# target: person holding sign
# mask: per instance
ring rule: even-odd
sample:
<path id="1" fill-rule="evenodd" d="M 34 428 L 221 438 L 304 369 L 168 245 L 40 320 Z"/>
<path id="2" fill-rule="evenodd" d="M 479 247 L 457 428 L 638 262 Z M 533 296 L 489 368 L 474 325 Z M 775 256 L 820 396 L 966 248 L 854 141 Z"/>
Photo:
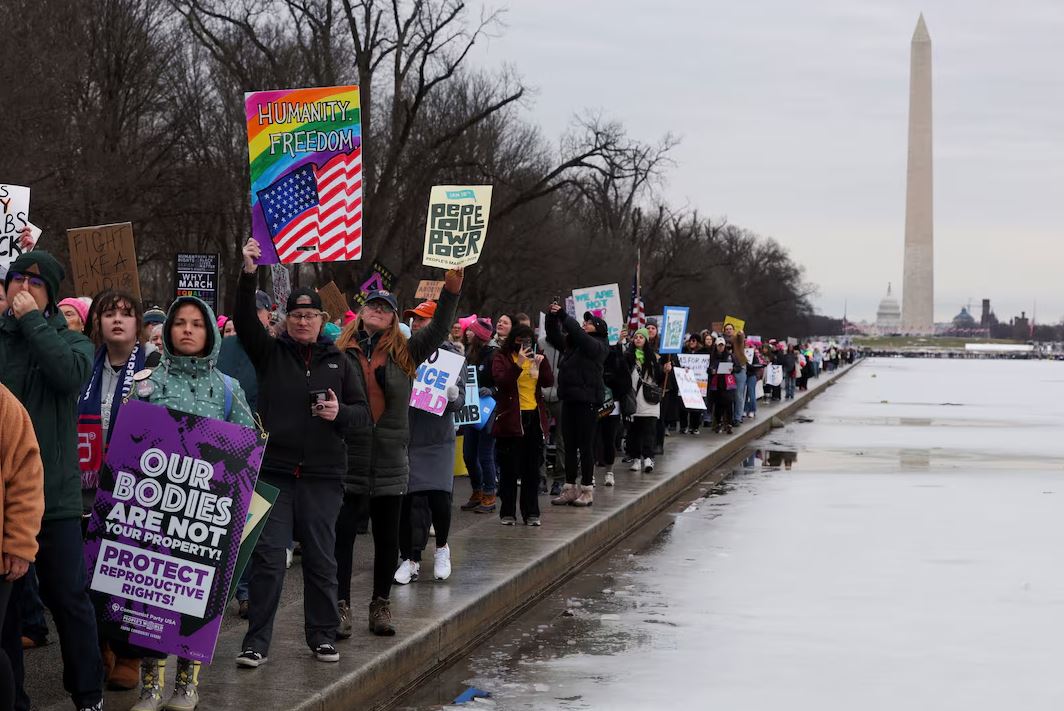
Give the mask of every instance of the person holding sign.
<path id="1" fill-rule="evenodd" d="M 735 377 L 732 373 L 734 364 L 733 354 L 727 349 L 727 340 L 722 336 L 718 336 L 715 341 L 714 348 L 711 353 L 709 390 L 713 408 L 713 428 L 716 433 L 732 434 L 733 422 L 732 410 L 734 399 L 733 393 L 736 388 Z"/>
<path id="2" fill-rule="evenodd" d="M 464 275 L 462 268 L 446 271 L 444 289 L 430 322 L 408 339 L 401 334 L 396 297 L 388 291 L 378 290 L 368 294 L 356 320 L 346 325 L 336 343 L 360 378 L 369 400 L 371 421 L 354 429 L 347 440 L 348 462 L 342 508 L 336 521 L 336 558 L 338 562 L 339 600 L 344 603 L 342 613 L 348 612 L 352 560 L 359 508 L 368 503 L 374 543 L 374 584 L 369 610 L 369 628 L 375 635 L 390 636 L 395 635 L 390 606 L 390 592 L 399 555 L 399 522 L 403 497 L 408 488 L 409 404 L 417 369 L 446 339 L 454 322 Z M 344 633 L 350 634 L 349 615 L 344 624 Z"/>
<path id="3" fill-rule="evenodd" d="M 465 368 L 459 372 L 457 382 L 446 387 L 447 404 L 442 417 L 414 407 L 409 408 L 410 443 L 408 452 L 410 472 L 408 490 L 403 498 L 399 528 L 399 546 L 402 560 L 393 577 L 396 583 L 404 585 L 419 578 L 422 554 L 428 542 L 430 527 L 435 531 L 434 578 L 444 581 L 452 574 L 448 536 L 451 523 L 455 452 L 455 414 L 465 405 Z M 403 313 L 404 318 L 411 319 L 411 334 L 416 334 L 429 325 L 437 307 L 434 301 L 427 301 Z M 460 346 L 445 340 L 438 348 L 461 355 Z"/>
<path id="4" fill-rule="evenodd" d="M 742 424 L 746 395 L 746 371 L 749 364 L 745 354 L 745 334 L 730 321 L 726 321 L 723 331 L 724 336 L 728 342 L 728 348 L 731 353 L 734 364 L 732 374 L 736 382 L 736 387 L 733 392 L 732 423 L 736 427 Z"/>
<path id="5" fill-rule="evenodd" d="M 671 370 L 671 363 L 662 366 L 650 340 L 650 336 L 646 328 L 640 328 L 635 333 L 626 353 L 626 362 L 635 398 L 635 406 L 630 434 L 635 444 L 633 451 L 635 458 L 631 466 L 631 471 L 637 471 L 641 469 L 646 473 L 652 473 L 655 465 L 653 457 L 655 452 L 663 382 L 665 369 Z"/>
<path id="6" fill-rule="evenodd" d="M 158 368 L 140 371 L 131 377 L 135 383 L 131 397 L 175 410 L 252 427 L 255 421 L 238 381 L 215 370 L 222 339 L 213 310 L 197 297 L 178 297 L 170 307 L 162 332 L 163 355 Z M 165 683 L 166 657 L 164 653 L 112 640 L 111 645 L 119 658 L 141 658 L 139 699 L 130 711 L 158 711 L 164 707 L 172 711 L 192 711 L 199 703 L 200 661 L 178 658 L 173 695 L 164 704 L 162 693 Z M 106 322 L 108 313 L 105 303 L 101 318 Z"/>
<path id="7" fill-rule="evenodd" d="M 355 427 L 369 426 L 370 415 L 362 379 L 342 352 L 324 336 L 321 297 L 311 288 L 294 289 L 288 296 L 280 336 L 269 335 L 256 314 L 256 262 L 262 254 L 258 243 L 252 239 L 243 247 L 244 265 L 238 286 L 234 318 L 237 336 L 259 377 L 258 410 L 269 436 L 259 478 L 280 491 L 256 546 L 251 563 L 249 626 L 236 664 L 251 669 L 266 663 L 286 570 L 286 550 L 294 536 L 300 541 L 303 554 L 304 614 L 305 642 L 320 662 L 337 662 L 340 657 L 334 646 L 340 621 L 337 604 L 336 524 L 341 502 L 343 476 L 347 467 L 345 435 Z"/>
<path id="8" fill-rule="evenodd" d="M 513 327 L 492 361 L 492 374 L 495 385 L 497 405 L 493 433 L 498 443 L 500 518 L 502 525 L 515 525 L 518 501 L 518 482 L 520 478 L 520 510 L 524 523 L 529 526 L 540 526 L 540 513 L 538 499 L 539 473 L 543 451 L 543 433 L 547 431 L 547 411 L 543 399 L 542 388 L 554 385 L 554 376 L 543 355 L 533 353 L 534 333 L 530 326 L 519 324 Z"/>
<path id="9" fill-rule="evenodd" d="M 95 614 L 86 589 L 81 522 L 82 508 L 75 413 L 78 394 L 90 371 L 93 357 L 92 343 L 82 334 L 68 330 L 65 318 L 57 307 L 57 293 L 66 271 L 50 253 L 38 249 L 21 255 L 11 265 L 4 282 L 10 308 L 0 317 L 0 383 L 7 387 L 28 411 L 44 460 L 45 511 L 38 537 L 39 550 L 35 564 L 42 600 L 53 613 L 62 652 L 64 687 L 78 708 L 90 709 L 102 701 L 103 666 L 97 639 Z M 2 645 L 11 662 L 15 678 L 17 706 L 28 708 L 30 703 L 23 688 L 23 663 L 20 620 L 17 615 L 8 619 L 3 631 Z M 14 585 L 11 604 L 16 607 L 26 582 L 23 578 Z"/>

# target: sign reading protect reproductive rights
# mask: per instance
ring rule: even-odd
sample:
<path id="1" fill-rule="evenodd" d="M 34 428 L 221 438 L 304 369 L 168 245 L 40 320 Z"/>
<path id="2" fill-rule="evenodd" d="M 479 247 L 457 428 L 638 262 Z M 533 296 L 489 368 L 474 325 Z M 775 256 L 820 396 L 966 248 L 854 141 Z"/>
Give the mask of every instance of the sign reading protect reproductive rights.
<path id="1" fill-rule="evenodd" d="M 112 434 L 89 526 L 85 552 L 92 594 L 103 597 L 101 624 L 108 635 L 142 647 L 209 663 L 213 656 L 266 439 L 251 428 L 138 401 L 123 403 Z"/>

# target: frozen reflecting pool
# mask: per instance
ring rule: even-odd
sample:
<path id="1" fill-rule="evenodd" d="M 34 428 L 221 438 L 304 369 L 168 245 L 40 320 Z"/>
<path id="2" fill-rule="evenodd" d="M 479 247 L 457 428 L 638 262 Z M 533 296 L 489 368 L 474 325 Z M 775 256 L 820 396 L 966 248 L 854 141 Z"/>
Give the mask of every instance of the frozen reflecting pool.
<path id="1" fill-rule="evenodd" d="M 441 676 L 432 690 L 439 702 L 470 686 L 492 694 L 471 705 L 507 709 L 936 709 L 1060 709 L 1064 698 L 1064 362 L 893 360 L 868 361 L 821 396 L 797 420 L 763 440 L 735 476 L 646 534 L 632 539 L 477 649 L 467 662 Z"/>

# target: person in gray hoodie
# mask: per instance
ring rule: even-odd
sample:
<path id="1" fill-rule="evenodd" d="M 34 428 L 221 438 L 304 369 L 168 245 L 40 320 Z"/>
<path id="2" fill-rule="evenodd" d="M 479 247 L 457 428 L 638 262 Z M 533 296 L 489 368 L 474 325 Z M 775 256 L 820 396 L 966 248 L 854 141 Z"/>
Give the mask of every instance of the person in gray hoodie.
<path id="1" fill-rule="evenodd" d="M 455 456 L 455 435 L 454 414 L 465 405 L 465 381 L 463 368 L 456 383 L 446 388 L 447 406 L 441 417 L 413 407 L 409 407 L 409 476 L 407 492 L 403 497 L 399 526 L 399 547 L 402 560 L 394 576 L 395 583 L 403 585 L 419 579 L 422 553 L 428 543 L 430 524 L 435 532 L 434 578 L 445 581 L 451 574 L 450 550 L 447 544 L 451 522 Z M 411 319 L 411 333 L 416 334 L 429 325 L 436 309 L 436 302 L 428 301 L 404 312 L 403 319 Z M 444 341 L 439 348 L 461 355 L 463 350 L 452 341 Z"/>

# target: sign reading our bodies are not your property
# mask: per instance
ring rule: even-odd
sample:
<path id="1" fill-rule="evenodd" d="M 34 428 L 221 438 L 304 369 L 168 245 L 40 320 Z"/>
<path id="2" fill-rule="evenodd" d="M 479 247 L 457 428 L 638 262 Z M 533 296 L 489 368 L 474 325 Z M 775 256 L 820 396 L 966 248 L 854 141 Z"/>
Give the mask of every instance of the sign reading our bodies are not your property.
<path id="1" fill-rule="evenodd" d="M 262 247 L 261 264 L 360 260 L 362 253 L 362 148 L 360 94 L 357 85 L 255 92 L 244 94 L 250 163 L 252 235 Z"/>
<path id="2" fill-rule="evenodd" d="M 266 440 L 252 428 L 131 400 L 122 406 L 114 427 L 91 516 L 85 549 L 91 591 L 102 598 L 100 623 L 108 636 L 150 649 L 208 662 L 212 660 Z"/>
<path id="3" fill-rule="evenodd" d="M 478 185 L 474 186 L 434 186 L 431 190 L 426 223 L 426 231 L 423 258 L 424 265 L 449 269 L 469 266 L 478 262 L 487 233 L 492 191 L 492 186 Z"/>

